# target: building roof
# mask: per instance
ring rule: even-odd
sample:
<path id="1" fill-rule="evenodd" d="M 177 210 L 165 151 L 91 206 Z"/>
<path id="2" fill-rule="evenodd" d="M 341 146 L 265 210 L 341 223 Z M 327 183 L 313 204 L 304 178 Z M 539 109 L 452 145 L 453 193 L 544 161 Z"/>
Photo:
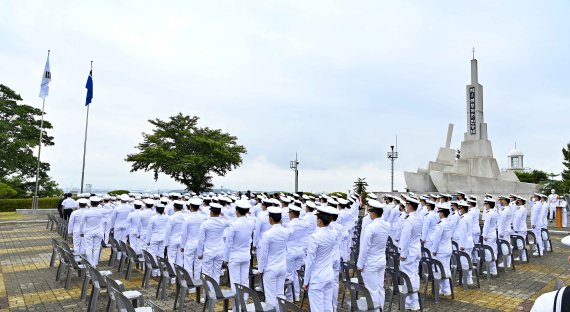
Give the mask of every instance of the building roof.
<path id="1" fill-rule="evenodd" d="M 523 152 L 518 149 L 514 148 L 516 149 L 511 150 L 508 155 L 508 157 L 520 156 L 524 156 Z"/>

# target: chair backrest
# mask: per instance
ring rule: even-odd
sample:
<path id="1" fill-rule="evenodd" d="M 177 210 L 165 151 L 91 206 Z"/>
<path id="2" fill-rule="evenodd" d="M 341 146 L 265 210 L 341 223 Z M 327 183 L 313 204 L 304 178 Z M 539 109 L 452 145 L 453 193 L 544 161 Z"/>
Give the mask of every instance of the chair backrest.
<path id="1" fill-rule="evenodd" d="M 357 266 L 355 264 L 347 262 L 343 262 L 342 265 L 343 275 L 345 279 L 345 281 L 350 281 L 350 273 L 351 269 L 352 271 L 356 276 L 358 280 L 358 283 L 363 284 L 364 284 L 361 273 L 357 270 Z"/>
<path id="2" fill-rule="evenodd" d="M 511 246 L 508 242 L 508 241 L 502 239 L 498 239 L 498 253 L 504 256 L 508 256 L 512 254 L 512 250 Z M 507 253 L 505 254 L 502 247 L 505 246 L 507 251 Z"/>
<path id="3" fill-rule="evenodd" d="M 145 260 L 145 263 L 151 265 L 152 268 L 159 268 L 159 266 L 154 256 L 147 251 L 143 249 L 142 252 L 143 256 Z"/>
<path id="4" fill-rule="evenodd" d="M 109 236 L 109 241 L 111 244 L 111 248 L 115 250 L 116 251 L 120 250 L 120 247 L 118 242 L 115 238 L 111 236 L 110 238 Z"/>
<path id="5" fill-rule="evenodd" d="M 541 235 L 545 240 L 550 239 L 549 233 L 548 229 L 542 228 L 541 231 Z"/>
<path id="6" fill-rule="evenodd" d="M 406 273 L 399 270 L 396 270 L 395 274 L 396 274 L 398 285 L 399 285 L 403 286 L 399 289 L 401 293 L 405 293 L 410 294 L 416 292 L 413 288 L 411 281 L 409 277 Z"/>
<path id="7" fill-rule="evenodd" d="M 52 246 L 55 250 L 56 248 L 56 247 L 60 245 L 58 241 L 56 239 L 52 238 L 51 240 Z"/>
<path id="8" fill-rule="evenodd" d="M 63 261 L 64 263 L 68 263 L 65 250 L 59 245 L 55 247 L 60 257 L 60 261 Z"/>
<path id="9" fill-rule="evenodd" d="M 450 277 L 446 275 L 442 262 L 437 259 L 433 258 L 431 259 L 429 259 L 430 264 L 429 267 L 431 276 L 434 276 L 434 267 L 440 275 L 442 279 L 445 279 Z"/>
<path id="10" fill-rule="evenodd" d="M 280 311 L 283 312 L 290 312 L 288 311 L 297 312 L 303 312 L 301 309 L 294 304 L 282 298 L 278 297 L 277 297 L 279 308 Z"/>
<path id="11" fill-rule="evenodd" d="M 299 283 L 299 285 L 303 285 L 304 281 L 304 276 L 305 272 L 301 270 L 297 270 L 297 274 Z"/>
<path id="12" fill-rule="evenodd" d="M 432 258 L 432 256 L 431 251 L 427 248 L 422 246 L 421 249 L 421 256 L 424 257 L 428 258 Z"/>
<path id="13" fill-rule="evenodd" d="M 157 256 L 158 265 L 160 269 L 161 274 L 162 276 L 165 272 L 166 269 L 167 274 L 168 272 L 169 277 L 176 277 L 176 273 L 170 264 L 167 260 L 159 256 Z"/>
<path id="14" fill-rule="evenodd" d="M 528 230 L 527 233 L 526 240 L 528 243 L 529 244 L 536 244 L 537 237 L 536 236 L 532 230 Z"/>
<path id="15" fill-rule="evenodd" d="M 523 248 L 526 244 L 526 242 L 525 237 L 524 237 L 520 235 L 513 234 L 512 236 L 511 234 L 511 242 L 513 247 L 517 249 L 518 249 L 518 241 L 521 241 L 523 246 Z"/>
<path id="16" fill-rule="evenodd" d="M 472 264 L 471 256 L 467 253 L 463 251 L 454 251 L 453 253 L 456 258 L 458 268 L 464 270 L 469 270 L 473 269 L 473 262 Z M 463 268 L 461 260 L 463 258 L 465 258 L 467 262 L 467 268 Z"/>
<path id="17" fill-rule="evenodd" d="M 101 274 L 98 270 L 92 267 L 90 267 L 88 268 L 91 278 L 92 282 L 98 286 L 100 288 L 106 288 L 107 286 L 107 284 L 106 280 Z"/>
<path id="18" fill-rule="evenodd" d="M 119 311 L 124 312 L 122 311 L 130 312 L 134 312 L 136 311 L 131 302 L 128 298 L 119 291 L 114 292 L 116 303 L 119 309 Z"/>
<path id="19" fill-rule="evenodd" d="M 184 283 L 187 288 L 194 288 L 195 286 L 192 278 L 187 270 L 181 266 L 174 264 L 174 268 L 176 273 L 177 278 L 179 282 L 180 283 L 184 285 Z"/>
<path id="20" fill-rule="evenodd" d="M 238 298 L 241 311 L 247 311 L 247 307 L 246 306 L 247 302 L 245 294 L 246 295 L 247 293 L 249 297 L 253 302 L 255 311 L 258 312 L 263 312 L 263 308 L 261 304 L 261 301 L 258 296 L 257 292 L 243 285 L 236 283 L 234 283 L 234 284 Z"/>
<path id="21" fill-rule="evenodd" d="M 362 297 L 364 297 L 367 305 L 366 310 L 374 310 L 374 304 L 371 297 L 370 293 L 367 288 L 362 285 L 355 283 L 349 281 L 346 283 L 350 293 L 351 301 L 350 311 L 357 311 L 358 309 L 357 301 Z"/>
<path id="22" fill-rule="evenodd" d="M 200 273 L 201 278 L 205 287 L 204 288 L 206 293 L 210 298 L 214 298 L 219 299 L 223 298 L 223 295 L 220 288 L 218 283 L 211 277 L 203 273 Z M 210 284 L 211 288 L 207 286 Z M 214 292 L 213 294 L 210 292 Z"/>
<path id="23" fill-rule="evenodd" d="M 387 266 L 391 268 L 398 269 L 399 269 L 400 259 L 400 254 L 397 252 L 387 252 L 386 256 L 387 260 Z"/>
<path id="24" fill-rule="evenodd" d="M 119 248 L 121 251 L 126 253 L 127 251 L 127 244 L 123 241 L 119 240 L 118 242 L 119 246 Z"/>
<path id="25" fill-rule="evenodd" d="M 459 250 L 459 244 L 455 241 L 452 240 L 451 243 L 452 241 L 452 250 Z"/>
<path id="26" fill-rule="evenodd" d="M 107 284 L 108 290 L 113 289 L 117 290 L 118 292 L 122 292 L 124 288 L 120 285 L 113 279 L 109 276 L 105 277 L 105 279 Z"/>
<path id="27" fill-rule="evenodd" d="M 152 301 L 146 301 L 145 299 L 145 303 L 148 304 L 149 307 L 151 307 L 153 312 L 165 312 L 165 310 L 161 308 L 155 303 Z"/>
<path id="28" fill-rule="evenodd" d="M 68 243 L 62 240 L 60 243 L 60 246 L 66 251 L 73 254 L 73 250 L 70 247 Z"/>
<path id="29" fill-rule="evenodd" d="M 492 248 L 493 247 L 491 247 L 487 245 L 481 244 L 479 251 L 479 255 L 481 259 L 484 259 L 484 261 L 496 261 L 496 256 Z M 486 251 L 488 251 L 490 254 L 491 259 L 487 259 L 487 255 Z"/>
<path id="30" fill-rule="evenodd" d="M 127 254 L 129 258 L 134 259 L 138 259 L 138 256 L 135 250 L 130 246 L 126 244 L 125 245 Z"/>

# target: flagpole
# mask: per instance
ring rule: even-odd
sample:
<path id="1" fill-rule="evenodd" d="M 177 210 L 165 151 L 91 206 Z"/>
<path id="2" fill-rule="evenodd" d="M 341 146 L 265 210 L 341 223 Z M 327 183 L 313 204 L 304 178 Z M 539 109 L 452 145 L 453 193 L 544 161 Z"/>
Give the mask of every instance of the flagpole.
<path id="1" fill-rule="evenodd" d="M 87 105 L 86 121 L 85 130 L 84 142 L 83 161 L 82 167 L 81 184 L 81 188 L 80 193 L 83 193 L 84 181 L 85 162 L 86 152 L 86 145 L 87 139 L 88 127 L 89 111 L 90 105 L 91 104 Z M 92 72 L 92 67 L 93 61 L 91 61 L 91 70 Z"/>
<path id="2" fill-rule="evenodd" d="M 37 167 L 35 181 L 35 189 L 34 196 L 32 202 L 32 209 L 34 210 L 38 208 L 38 200 L 39 180 L 40 160 L 42 143 L 43 131 L 44 116 L 45 108 L 45 97 L 43 97 L 42 100 L 42 112 L 40 126 L 40 134 L 38 148 Z M 49 58 L 50 50 L 48 50 L 48 60 Z"/>

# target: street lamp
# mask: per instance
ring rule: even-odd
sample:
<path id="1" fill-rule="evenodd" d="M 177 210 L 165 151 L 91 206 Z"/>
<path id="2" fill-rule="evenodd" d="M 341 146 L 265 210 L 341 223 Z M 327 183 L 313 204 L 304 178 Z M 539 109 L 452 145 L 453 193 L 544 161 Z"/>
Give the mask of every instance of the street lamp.
<path id="1" fill-rule="evenodd" d="M 294 170 L 295 174 L 295 193 L 299 192 L 298 191 L 298 167 L 299 163 L 297 158 L 297 154 L 296 152 L 296 157 L 294 161 L 290 161 L 290 169 Z"/>
<path id="2" fill-rule="evenodd" d="M 398 158 L 397 145 L 396 146 L 396 152 L 394 149 L 394 145 L 392 145 L 391 147 L 390 145 L 391 151 L 387 153 L 388 160 L 389 158 L 391 162 L 391 192 L 395 192 L 394 187 L 394 160 Z"/>

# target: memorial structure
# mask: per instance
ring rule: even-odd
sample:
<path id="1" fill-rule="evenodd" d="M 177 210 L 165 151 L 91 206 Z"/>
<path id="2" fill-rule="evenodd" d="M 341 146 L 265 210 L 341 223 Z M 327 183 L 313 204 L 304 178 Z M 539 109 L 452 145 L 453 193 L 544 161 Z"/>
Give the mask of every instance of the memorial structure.
<path id="1" fill-rule="evenodd" d="M 415 192 L 431 192 L 450 193 L 458 191 L 479 194 L 483 193 L 500 194 L 533 194 L 537 189 L 537 184 L 521 183 L 513 171 L 501 172 L 497 162 L 493 155 L 491 142 L 488 138 L 487 125 L 484 120 L 483 105 L 483 86 L 478 83 L 478 76 L 477 61 L 474 57 L 471 61 L 471 83 L 466 86 L 466 121 L 467 131 L 461 144 L 459 157 L 456 157 L 455 149 L 450 148 L 453 129 L 453 124 L 449 125 L 445 147 L 440 148 L 435 161 L 430 161 L 426 169 L 421 168 L 414 172 L 404 172 L 408 190 Z"/>

